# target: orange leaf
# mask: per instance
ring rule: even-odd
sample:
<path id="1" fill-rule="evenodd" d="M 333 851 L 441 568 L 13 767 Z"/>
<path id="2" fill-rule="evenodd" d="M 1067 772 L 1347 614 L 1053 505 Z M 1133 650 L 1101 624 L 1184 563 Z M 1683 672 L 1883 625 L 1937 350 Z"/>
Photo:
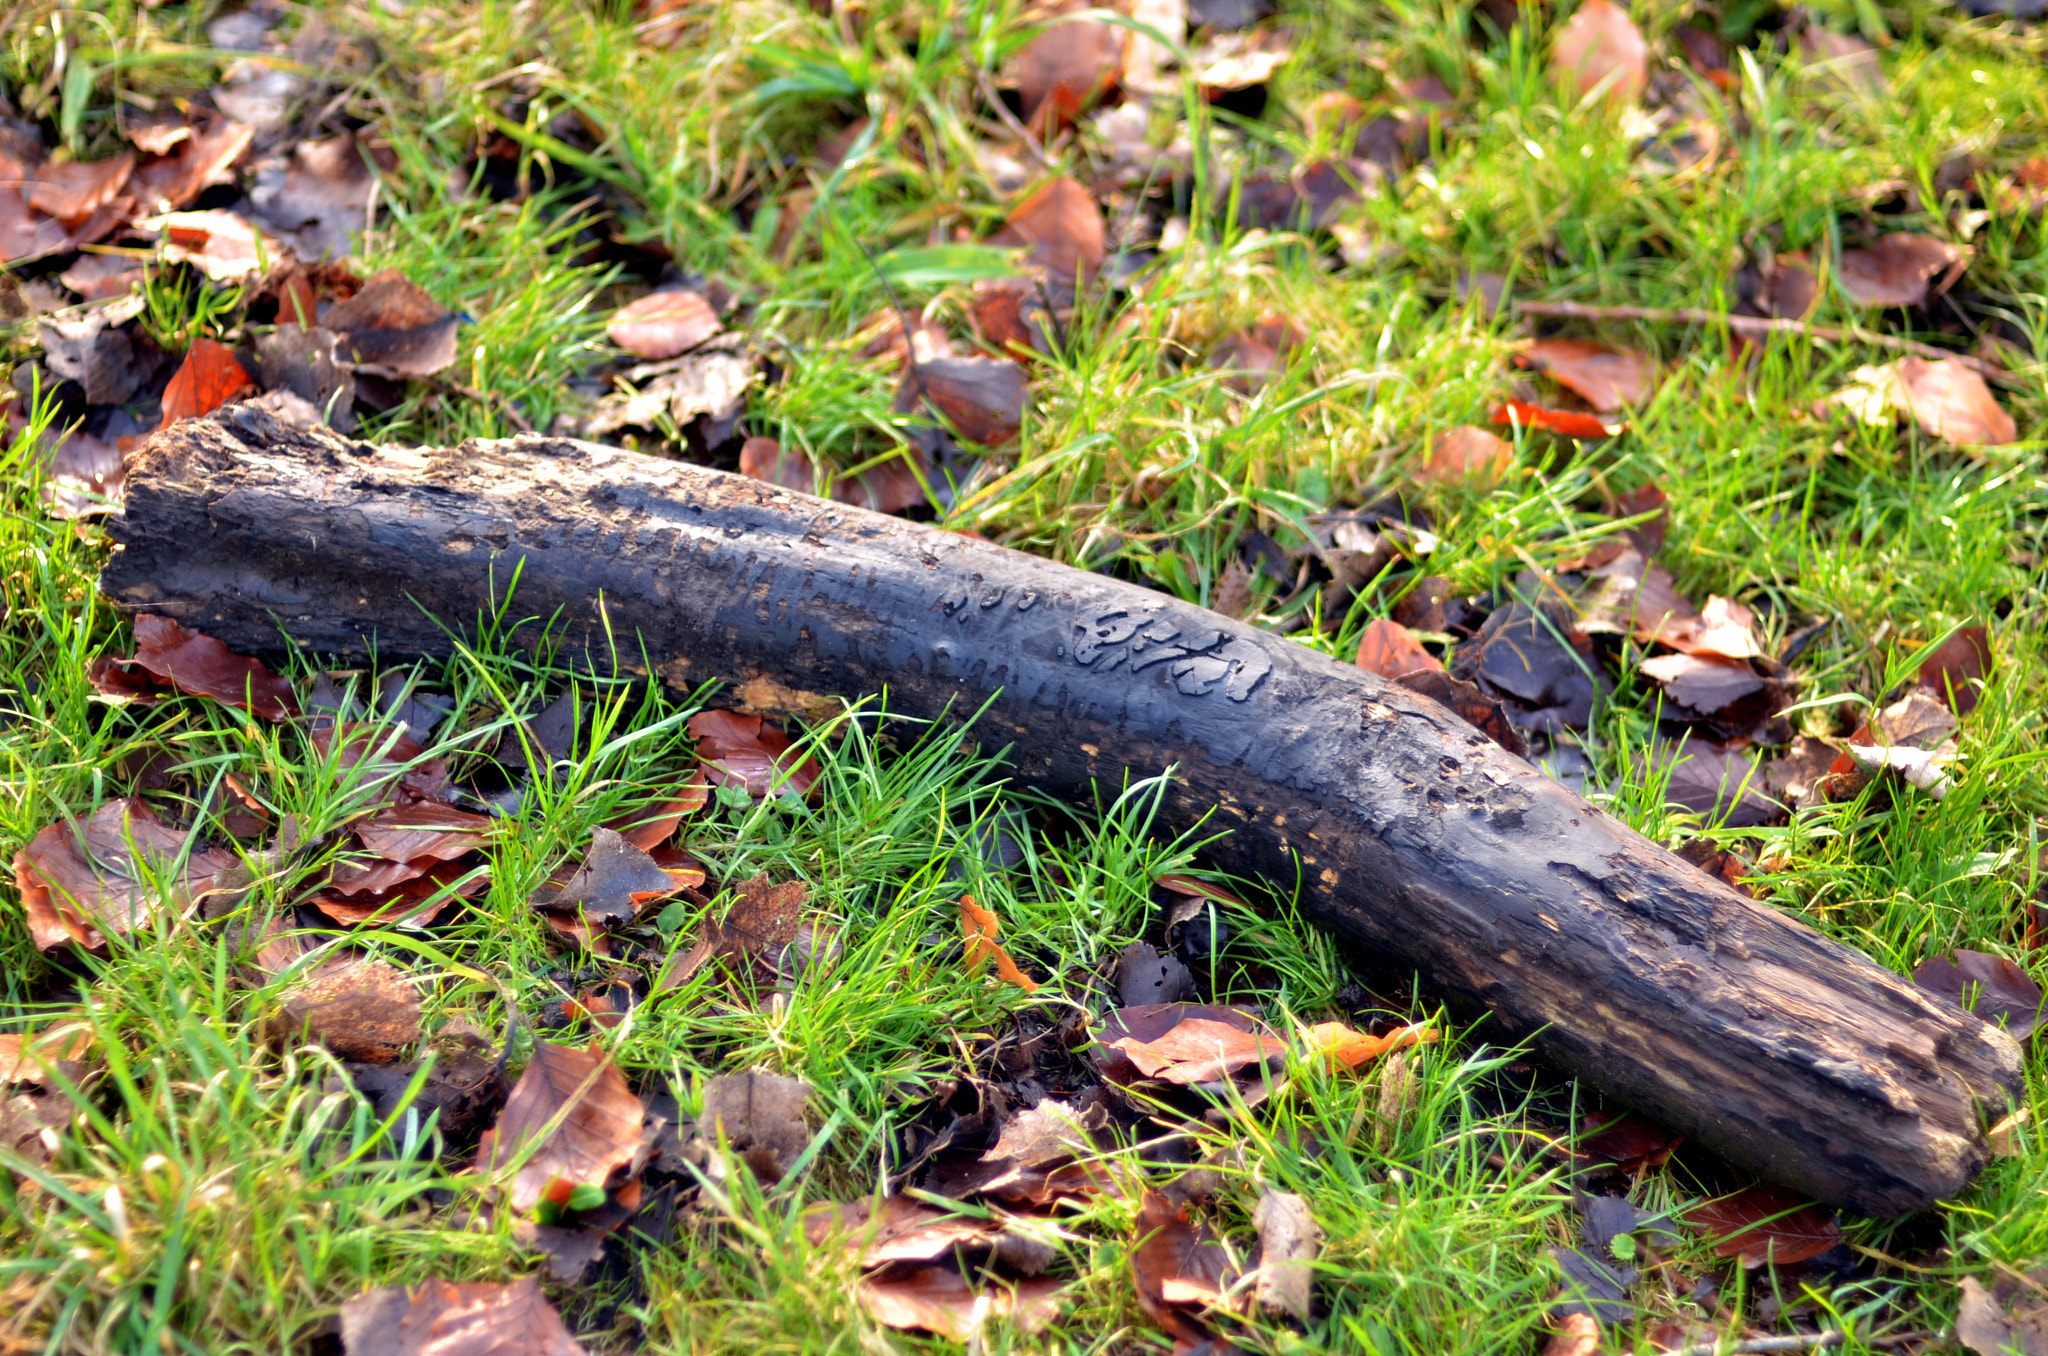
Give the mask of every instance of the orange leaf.
<path id="1" fill-rule="evenodd" d="M 1571 411 L 1551 409 L 1518 400 L 1509 400 L 1494 412 L 1490 421 L 1497 424 L 1518 423 L 1525 427 L 1542 428 L 1576 438 L 1595 438 L 1613 436 L 1621 431 L 1623 425 L 1607 423 L 1594 415 Z"/>
<path id="2" fill-rule="evenodd" d="M 1380 618 L 1370 622 L 1362 636 L 1356 660 L 1357 666 L 1389 679 L 1397 679 L 1408 673 L 1429 671 L 1444 672 L 1443 663 L 1427 651 L 1408 629 L 1388 619 Z"/>
<path id="3" fill-rule="evenodd" d="M 227 346 L 214 340 L 200 339 L 194 342 L 184 362 L 168 383 L 162 401 L 162 419 L 159 429 L 168 427 L 184 418 L 202 416 L 220 407 L 254 384 Z"/>
<path id="4" fill-rule="evenodd" d="M 997 942 L 1000 922 L 993 911 L 979 906 L 972 895 L 962 895 L 959 904 L 966 940 L 965 962 L 971 974 L 992 958 L 995 963 L 998 977 L 1022 988 L 1028 993 L 1035 993 L 1040 986 L 1028 977 Z"/>
<path id="5" fill-rule="evenodd" d="M 1415 1045 L 1433 1043 L 1439 1039 L 1439 1033 L 1425 1026 L 1404 1025 L 1377 1037 L 1355 1030 L 1340 1022 L 1316 1024 L 1308 1030 L 1313 1048 L 1352 1070 L 1394 1051 Z"/>

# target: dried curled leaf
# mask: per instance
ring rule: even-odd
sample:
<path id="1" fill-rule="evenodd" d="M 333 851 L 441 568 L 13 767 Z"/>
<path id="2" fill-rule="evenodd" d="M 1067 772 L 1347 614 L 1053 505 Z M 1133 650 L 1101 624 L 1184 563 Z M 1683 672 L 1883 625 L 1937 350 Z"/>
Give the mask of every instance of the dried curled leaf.
<path id="1" fill-rule="evenodd" d="M 597 1047 L 586 1050 L 537 1041 L 531 1062 L 515 1086 L 498 1121 L 479 1149 L 476 1169 L 488 1175 L 518 1160 L 533 1148 L 509 1185 L 512 1208 L 523 1214 L 534 1209 L 557 1183 L 604 1188 L 613 1172 L 631 1161 L 641 1138 L 644 1108 L 614 1064 Z M 567 1108 L 567 1113 L 552 1133 L 540 1139 L 549 1124 Z"/>

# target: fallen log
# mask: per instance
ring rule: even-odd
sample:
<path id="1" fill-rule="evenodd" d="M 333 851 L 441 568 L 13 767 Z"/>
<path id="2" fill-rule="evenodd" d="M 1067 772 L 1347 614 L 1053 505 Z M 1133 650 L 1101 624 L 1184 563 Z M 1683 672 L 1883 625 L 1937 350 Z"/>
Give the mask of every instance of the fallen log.
<path id="1" fill-rule="evenodd" d="M 288 428 L 260 411 L 238 406 L 154 436 L 133 465 L 102 592 L 125 610 L 163 613 L 248 652 L 278 649 L 280 631 L 318 654 L 446 655 L 455 629 L 492 614 L 518 572 L 518 614 L 548 617 L 571 650 L 638 655 L 679 687 L 718 677 L 750 709 L 817 714 L 832 698 L 886 691 L 892 713 L 957 717 L 991 703 L 978 732 L 1007 743 L 1019 778 L 1075 799 L 1177 765 L 1163 826 L 1230 828 L 1208 854 L 1218 868 L 1300 887 L 1304 913 L 1380 966 L 1419 972 L 1438 994 L 1491 1009 L 1497 1037 L 1528 1037 L 1556 1065 L 1763 1177 L 1867 1214 L 1898 1215 L 1962 1191 L 1985 1160 L 1984 1117 L 2001 1115 L 2022 1096 L 2020 1052 L 2003 1032 L 1927 996 L 1852 950 L 1708 877 L 1592 807 L 1432 702 L 1286 640 L 1139 588 L 961 536 L 694 466 L 538 435 L 443 449 L 385 448 Z"/>

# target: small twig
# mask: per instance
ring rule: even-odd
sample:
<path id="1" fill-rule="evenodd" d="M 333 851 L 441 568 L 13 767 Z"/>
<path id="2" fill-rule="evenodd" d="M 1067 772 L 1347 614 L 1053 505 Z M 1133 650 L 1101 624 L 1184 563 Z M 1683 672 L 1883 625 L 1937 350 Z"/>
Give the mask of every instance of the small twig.
<path id="1" fill-rule="evenodd" d="M 1829 1349 L 1843 1345 L 1849 1338 L 1842 1330 L 1827 1330 L 1817 1333 L 1753 1339 L 1725 1346 L 1718 1343 L 1701 1343 L 1679 1349 L 1668 1356 L 1755 1356 L 1762 1353 L 1802 1352 Z M 1863 1345 L 1874 1348 L 1891 1349 L 1934 1338 L 1938 1335 L 1930 1330 L 1885 1336 L 1861 1337 Z"/>
<path id="2" fill-rule="evenodd" d="M 1656 308 L 1637 306 L 1600 306 L 1569 302 L 1515 302 L 1519 309 L 1531 315 L 1599 321 L 1642 321 L 1652 323 L 1725 324 L 1729 329 L 1746 334 L 1799 334 L 1824 342 L 1863 344 L 1902 352 L 1932 360 L 1951 359 L 1988 378 L 2016 385 L 2019 379 L 1992 364 L 1976 358 L 1904 338 L 1809 324 L 1798 320 L 1725 314 L 1701 308 Z"/>

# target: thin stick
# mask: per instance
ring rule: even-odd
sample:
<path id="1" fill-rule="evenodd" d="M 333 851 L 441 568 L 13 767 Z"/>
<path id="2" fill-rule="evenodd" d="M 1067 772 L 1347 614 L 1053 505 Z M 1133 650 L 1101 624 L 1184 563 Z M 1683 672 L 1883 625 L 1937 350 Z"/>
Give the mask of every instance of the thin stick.
<path id="1" fill-rule="evenodd" d="M 1669 1356 L 1753 1356 L 1757 1354 L 1813 1351 L 1839 1347 L 1847 1341 L 1847 1334 L 1840 1330 L 1826 1330 L 1819 1333 L 1760 1338 L 1724 1346 L 1717 1343 L 1696 1344 L 1673 1351 Z M 1932 1332 L 1911 1332 L 1897 1335 L 1864 1337 L 1860 1340 L 1868 1347 L 1889 1349 L 1932 1339 L 1938 1335 Z"/>
<path id="2" fill-rule="evenodd" d="M 1823 342 L 1858 343 L 1903 352 L 1931 360 L 1952 359 L 1987 378 L 2018 385 L 2017 379 L 1996 366 L 1976 358 L 1899 337 L 1813 325 L 1797 320 L 1724 314 L 1700 308 L 1655 308 L 1636 306 L 1599 306 L 1569 302 L 1516 302 L 1520 310 L 1532 315 L 1600 321 L 1634 320 L 1653 323 L 1722 324 L 1739 333 L 1754 334 L 1782 333 L 1804 335 Z"/>

